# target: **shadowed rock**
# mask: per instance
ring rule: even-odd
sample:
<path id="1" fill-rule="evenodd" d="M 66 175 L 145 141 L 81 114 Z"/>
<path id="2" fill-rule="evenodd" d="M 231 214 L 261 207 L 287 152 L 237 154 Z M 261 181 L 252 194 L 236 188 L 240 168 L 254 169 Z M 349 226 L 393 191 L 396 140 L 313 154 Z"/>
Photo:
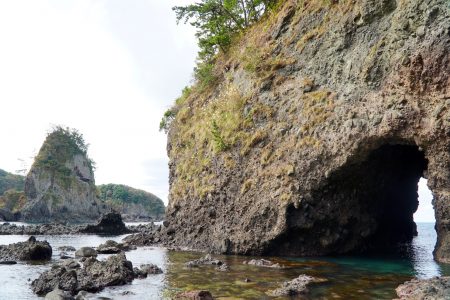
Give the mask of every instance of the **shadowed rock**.
<path id="1" fill-rule="evenodd" d="M 0 261 L 14 261 L 19 260 L 23 261 L 44 260 L 50 260 L 52 255 L 52 249 L 48 242 L 46 241 L 41 242 L 36 240 L 35 236 L 31 236 L 28 241 L 7 245 L 0 245 Z"/>
<path id="2" fill-rule="evenodd" d="M 98 223 L 94 225 L 88 225 L 83 229 L 79 232 L 86 233 L 92 233 L 101 234 L 116 235 L 128 233 L 131 231 L 127 228 L 122 220 L 121 215 L 117 213 L 112 212 L 106 214 L 102 216 Z"/>

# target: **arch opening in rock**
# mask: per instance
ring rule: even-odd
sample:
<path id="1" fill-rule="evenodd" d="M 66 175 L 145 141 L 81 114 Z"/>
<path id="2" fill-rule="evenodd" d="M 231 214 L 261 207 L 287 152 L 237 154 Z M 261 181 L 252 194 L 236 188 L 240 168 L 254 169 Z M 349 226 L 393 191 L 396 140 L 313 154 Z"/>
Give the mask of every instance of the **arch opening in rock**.
<path id="1" fill-rule="evenodd" d="M 419 180 L 424 174 L 427 169 L 428 162 L 423 152 L 415 145 L 396 145 L 386 144 L 374 150 L 363 159 L 355 159 L 344 166 L 330 176 L 325 184 L 310 195 L 299 200 L 298 206 L 294 205 L 289 206 L 287 212 L 287 229 L 284 234 L 276 238 L 267 249 L 267 254 L 273 254 L 294 256 L 299 255 L 322 255 L 352 253 L 388 252 L 397 251 L 400 243 L 411 241 L 417 233 L 417 229 L 413 216 L 418 207 L 418 197 L 417 188 Z"/>

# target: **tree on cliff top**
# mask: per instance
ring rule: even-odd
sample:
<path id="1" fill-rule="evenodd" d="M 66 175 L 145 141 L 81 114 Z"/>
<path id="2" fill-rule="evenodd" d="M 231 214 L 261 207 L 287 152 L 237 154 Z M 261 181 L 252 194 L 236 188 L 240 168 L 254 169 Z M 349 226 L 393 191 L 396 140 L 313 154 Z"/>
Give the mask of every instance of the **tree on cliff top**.
<path id="1" fill-rule="evenodd" d="M 95 163 L 87 157 L 88 143 L 87 145 L 82 135 L 78 130 L 69 128 L 64 128 L 60 126 L 55 126 L 48 134 L 34 162 L 35 166 L 42 167 L 46 169 L 62 173 L 70 172 L 70 170 L 66 170 L 65 163 L 71 159 L 76 155 L 83 155 L 87 158 L 91 171 L 94 169 Z"/>
<path id="2" fill-rule="evenodd" d="M 197 3 L 185 6 L 177 6 L 173 8 L 176 14 L 178 22 L 182 20 L 186 22 L 190 21 L 191 25 L 197 28 L 197 36 L 200 49 L 199 58 L 200 62 L 210 62 L 219 49 L 222 51 L 226 51 L 230 45 L 233 35 L 254 23 L 262 16 L 267 9 L 274 5 L 278 1 L 272 0 L 203 0 Z"/>

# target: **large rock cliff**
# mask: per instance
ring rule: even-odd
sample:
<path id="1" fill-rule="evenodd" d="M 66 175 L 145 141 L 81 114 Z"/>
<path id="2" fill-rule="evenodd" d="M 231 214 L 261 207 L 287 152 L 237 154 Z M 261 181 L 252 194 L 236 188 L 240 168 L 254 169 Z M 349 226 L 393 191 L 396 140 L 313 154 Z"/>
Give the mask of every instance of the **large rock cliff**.
<path id="1" fill-rule="evenodd" d="M 434 256 L 439 260 L 450 263 L 450 2 L 443 0 L 371 0 L 301 1 L 287 0 L 276 13 L 270 14 L 246 32 L 227 54 L 219 55 L 214 71 L 215 84 L 206 88 L 195 87 L 180 100 L 174 109 L 177 113 L 169 131 L 168 151 L 170 159 L 170 199 L 167 214 L 173 243 L 214 252 L 249 254 L 318 255 L 386 250 L 397 242 L 408 240 L 416 233 L 413 215 L 417 208 L 417 183 L 421 176 L 426 177 L 433 194 L 438 238 Z"/>
<path id="2" fill-rule="evenodd" d="M 99 218 L 107 209 L 106 205 L 97 199 L 92 162 L 87 156 L 87 150 L 81 135 L 74 131 L 61 128 L 57 128 L 47 136 L 25 180 L 25 191 L 28 201 L 22 212 L 22 220 L 32 222 L 45 222 L 54 221 L 74 223 L 83 222 L 92 222 Z"/>

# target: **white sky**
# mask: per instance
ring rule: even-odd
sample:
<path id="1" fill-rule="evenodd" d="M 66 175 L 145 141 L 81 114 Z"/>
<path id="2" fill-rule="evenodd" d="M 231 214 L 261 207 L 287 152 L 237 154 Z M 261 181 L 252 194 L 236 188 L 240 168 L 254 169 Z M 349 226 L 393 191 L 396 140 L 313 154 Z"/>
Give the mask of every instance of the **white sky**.
<path id="1" fill-rule="evenodd" d="M 121 183 L 153 192 L 167 203 L 168 185 L 168 176 L 166 150 L 166 136 L 158 131 L 159 122 L 163 113 L 173 102 L 184 86 L 189 84 L 197 51 L 193 28 L 183 25 L 177 26 L 171 7 L 188 1 L 177 0 L 70 0 L 0 0 L 0 98 L 1 104 L 0 127 L 0 168 L 12 172 L 23 168 L 19 158 L 24 160 L 28 168 L 51 126 L 56 124 L 77 128 L 90 145 L 89 155 L 97 162 L 96 183 Z"/>
<path id="2" fill-rule="evenodd" d="M 79 129 L 90 146 L 89 156 L 97 162 L 96 183 L 121 183 L 152 192 L 167 202 L 168 188 L 168 174 L 166 150 L 166 136 L 158 131 L 159 122 L 163 113 L 173 102 L 184 86 L 189 84 L 197 50 L 193 29 L 186 25 L 177 25 L 171 6 L 194 2 L 188 0 L 0 0 L 0 141 L 0 168 L 13 172 L 30 166 L 51 125 L 61 125 Z M 426 182 L 422 180 L 419 185 L 420 205 L 415 217 L 416 221 L 434 221 L 434 213 L 431 204 L 431 195 L 426 188 Z"/>

